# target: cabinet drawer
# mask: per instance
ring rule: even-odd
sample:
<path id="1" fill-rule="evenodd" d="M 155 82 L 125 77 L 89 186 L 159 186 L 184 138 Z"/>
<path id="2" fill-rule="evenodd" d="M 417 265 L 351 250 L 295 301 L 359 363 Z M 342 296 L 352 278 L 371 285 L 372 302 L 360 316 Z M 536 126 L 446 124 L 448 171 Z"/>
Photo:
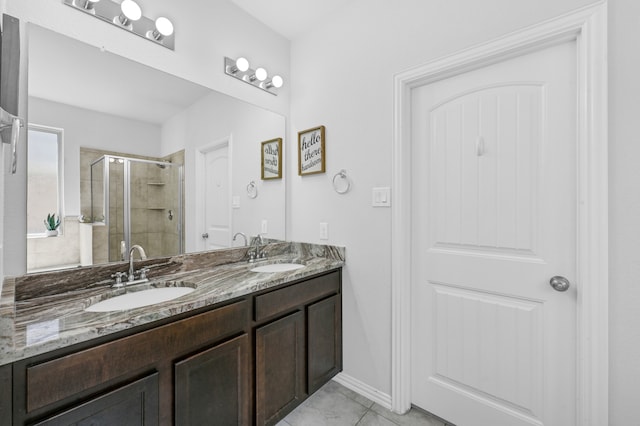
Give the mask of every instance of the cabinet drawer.
<path id="1" fill-rule="evenodd" d="M 311 279 L 305 282 L 280 289 L 255 297 L 255 321 L 260 321 L 288 311 L 318 299 L 338 292 L 340 285 L 340 276 L 338 271 Z"/>
<path id="2" fill-rule="evenodd" d="M 26 411 L 30 412 L 93 388 L 100 389 L 99 385 L 134 374 L 146 369 L 154 369 L 157 364 L 175 357 L 245 330 L 248 326 L 249 312 L 249 302 L 245 300 L 153 329 L 136 334 L 36 365 L 28 366 L 26 373 Z"/>

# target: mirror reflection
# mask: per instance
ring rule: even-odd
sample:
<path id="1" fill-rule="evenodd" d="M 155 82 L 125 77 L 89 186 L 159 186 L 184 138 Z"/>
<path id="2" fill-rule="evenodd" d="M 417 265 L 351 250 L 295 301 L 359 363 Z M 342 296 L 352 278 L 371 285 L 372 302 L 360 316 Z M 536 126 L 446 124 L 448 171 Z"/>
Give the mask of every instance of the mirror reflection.
<path id="1" fill-rule="evenodd" d="M 283 116 L 140 64 L 30 23 L 28 27 L 28 88 L 28 202 L 27 271 L 31 272 L 118 261 L 128 256 L 128 248 L 135 244 L 143 245 L 149 257 L 153 257 L 242 245 L 243 239 L 232 240 L 239 231 L 249 237 L 260 233 L 266 238 L 285 239 L 285 179 L 262 180 L 262 141 L 285 137 L 285 121 Z M 45 222 L 52 213 L 61 221 L 56 235 L 48 235 Z M 251 181 L 259 195 L 253 199 L 248 188 Z"/>

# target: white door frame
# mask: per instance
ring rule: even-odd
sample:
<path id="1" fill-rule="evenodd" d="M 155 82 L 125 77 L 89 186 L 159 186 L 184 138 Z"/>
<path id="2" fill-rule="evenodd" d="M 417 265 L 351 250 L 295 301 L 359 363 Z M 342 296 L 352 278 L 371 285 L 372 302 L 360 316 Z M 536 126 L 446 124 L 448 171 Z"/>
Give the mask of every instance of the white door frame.
<path id="1" fill-rule="evenodd" d="M 204 182 L 205 176 L 205 158 L 207 153 L 227 145 L 229 157 L 232 158 L 232 134 L 198 147 L 195 151 L 195 177 L 195 191 L 196 195 L 195 206 L 196 213 L 195 218 L 195 222 L 197 226 L 195 230 L 196 245 L 198 251 L 206 250 L 207 246 L 206 242 L 201 236 L 203 229 L 206 229 L 206 219 L 204 214 L 204 210 L 206 194 L 206 187 Z M 228 172 L 230 189 L 232 184 L 232 165 L 230 162 Z M 229 215 L 230 221 L 230 229 L 232 229 L 232 211 Z M 230 202 L 230 210 L 232 209 Z"/>
<path id="2" fill-rule="evenodd" d="M 577 301 L 577 354 L 576 358 L 577 424 L 583 426 L 600 426 L 608 423 L 608 229 L 607 52 L 607 4 L 605 0 L 587 7 L 504 36 L 497 39 L 403 72 L 394 77 L 394 126 L 392 187 L 394 199 L 392 216 L 392 410 L 399 413 L 405 413 L 411 406 L 411 235 L 411 92 L 413 88 L 441 80 L 551 45 L 575 40 L 577 53 L 577 218 L 576 231 L 578 296 Z"/>

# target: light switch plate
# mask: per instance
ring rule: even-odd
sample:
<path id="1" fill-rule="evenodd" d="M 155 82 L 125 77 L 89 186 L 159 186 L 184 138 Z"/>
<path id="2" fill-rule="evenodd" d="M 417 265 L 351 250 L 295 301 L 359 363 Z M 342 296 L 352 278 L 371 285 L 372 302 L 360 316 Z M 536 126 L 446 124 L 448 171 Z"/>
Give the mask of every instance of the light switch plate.
<path id="1" fill-rule="evenodd" d="M 264 234 L 268 233 L 268 224 L 267 220 L 263 219 L 261 223 L 261 233 Z"/>
<path id="2" fill-rule="evenodd" d="M 372 191 L 372 207 L 391 207 L 390 191 L 390 187 L 374 187 Z"/>
<path id="3" fill-rule="evenodd" d="M 240 208 L 240 196 L 239 196 L 235 195 L 237 196 L 232 196 L 232 208 L 236 209 L 239 208 Z"/>

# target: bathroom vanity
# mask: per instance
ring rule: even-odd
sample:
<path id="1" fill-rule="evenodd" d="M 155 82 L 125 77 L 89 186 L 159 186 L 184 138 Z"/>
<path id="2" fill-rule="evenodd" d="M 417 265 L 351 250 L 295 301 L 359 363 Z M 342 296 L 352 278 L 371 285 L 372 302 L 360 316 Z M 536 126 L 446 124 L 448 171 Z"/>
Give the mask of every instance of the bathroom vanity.
<path id="1" fill-rule="evenodd" d="M 342 369 L 341 328 L 341 271 L 344 253 L 333 259 L 307 255 L 322 246 L 308 247 L 307 254 L 296 253 L 297 259 L 306 266 L 295 271 L 263 274 L 252 272 L 244 261 L 168 274 L 176 285 L 188 282 L 197 288 L 191 294 L 172 301 L 123 312 L 91 313 L 67 306 L 62 309 L 64 322 L 55 338 L 44 342 L 41 349 L 28 350 L 29 337 L 25 336 L 23 353 L 14 355 L 14 361 L 0 366 L 0 423 L 50 425 L 86 424 L 151 425 L 185 425 L 208 424 L 268 425 L 276 423 Z M 21 341 L 20 309 L 34 309 L 27 298 L 23 308 L 17 296 L 14 323 L 14 343 Z M 67 346 L 65 328 L 79 331 L 72 339 L 79 342 Z M 51 309 L 60 309 L 61 302 L 52 295 L 46 297 Z M 81 291 L 83 303 L 97 300 Z M 1 310 L 5 337 L 7 312 Z M 70 297 L 69 304 L 78 305 L 78 297 Z M 83 319 L 91 325 L 74 324 Z M 49 311 L 41 305 L 40 312 Z"/>

